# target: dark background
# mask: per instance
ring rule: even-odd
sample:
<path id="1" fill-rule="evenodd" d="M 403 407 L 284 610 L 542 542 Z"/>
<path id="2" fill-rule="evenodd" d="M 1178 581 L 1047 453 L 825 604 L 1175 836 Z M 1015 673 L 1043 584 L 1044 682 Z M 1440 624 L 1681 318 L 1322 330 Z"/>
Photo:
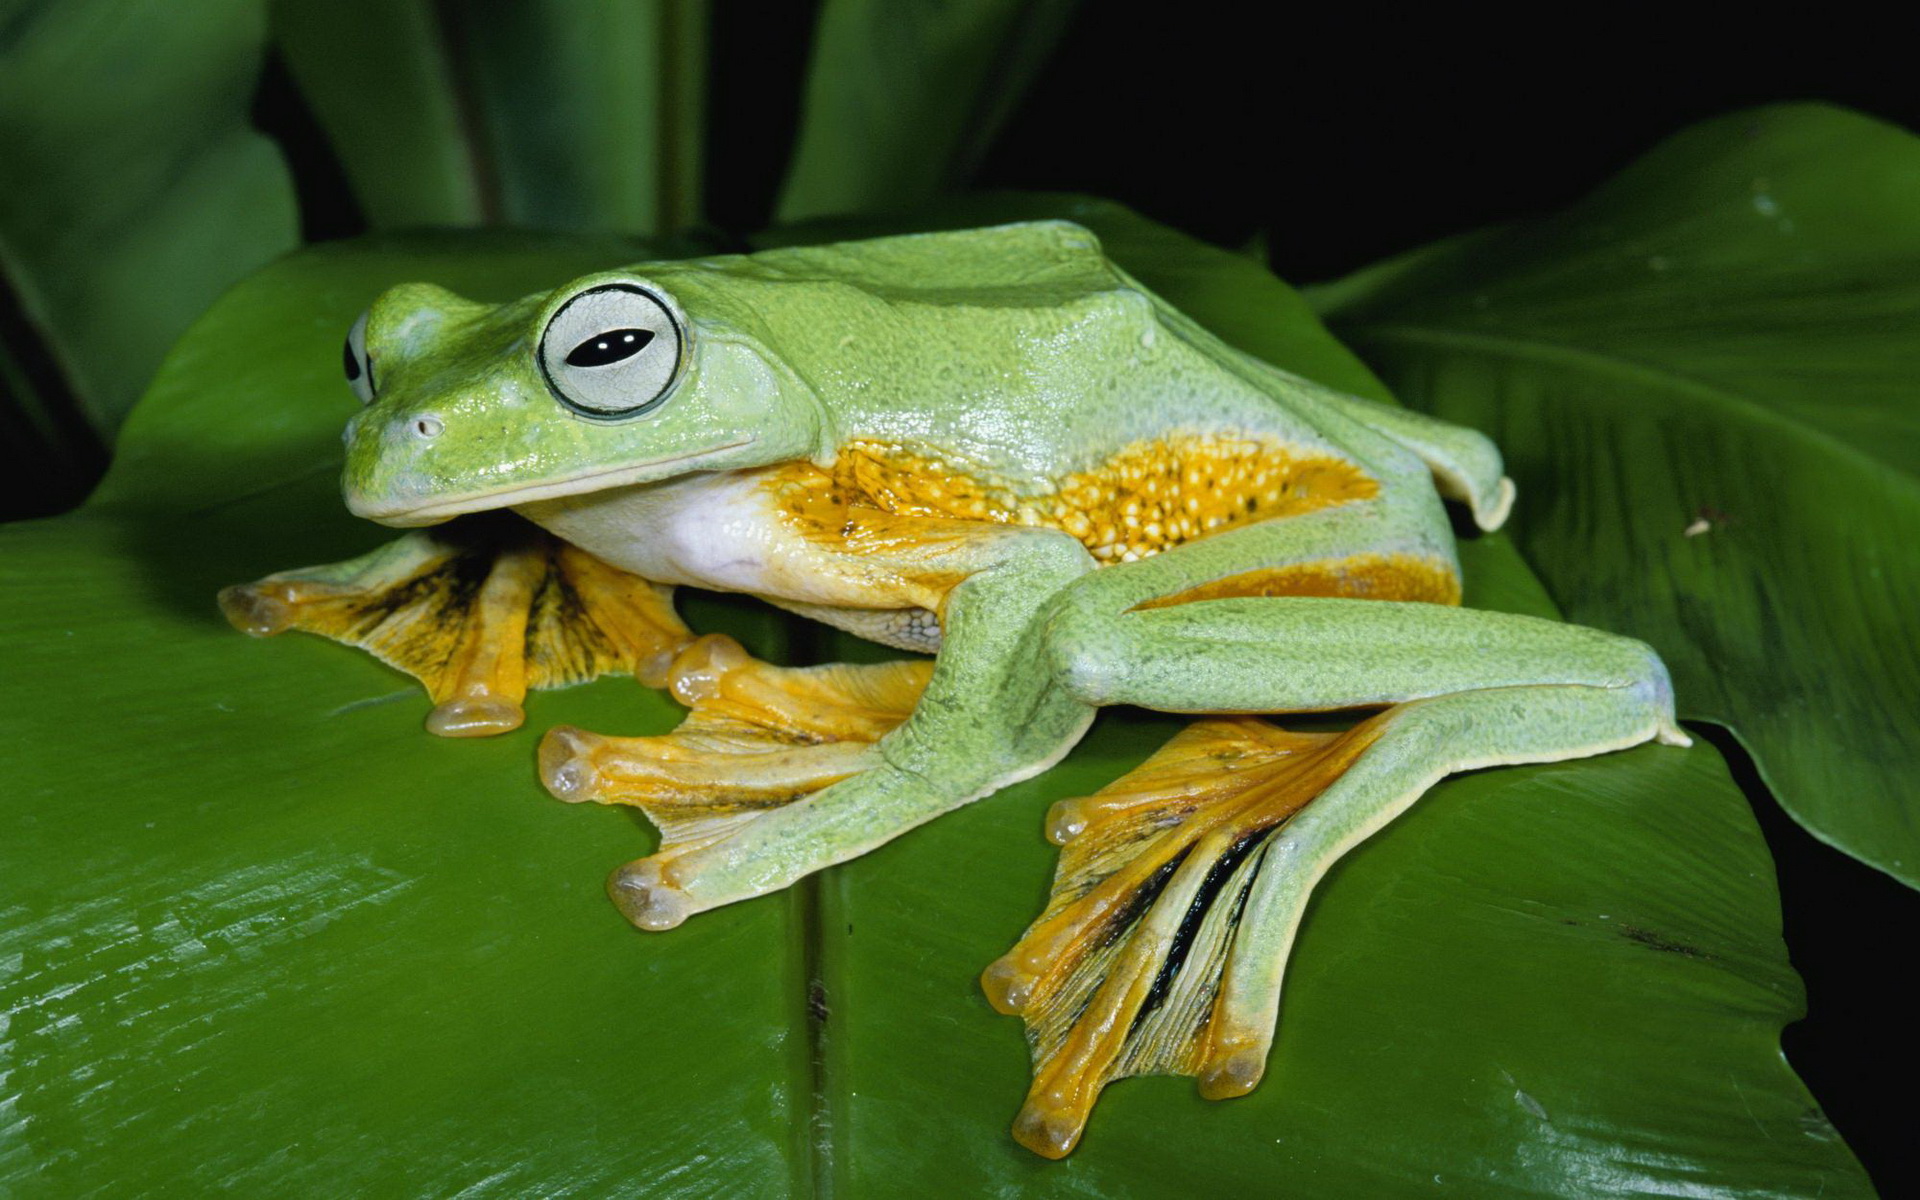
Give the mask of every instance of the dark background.
<path id="1" fill-rule="evenodd" d="M 1828 100 L 1920 130 L 1915 26 L 1827 6 L 1769 18 L 1753 8 L 1713 18 L 1681 9 L 1604 21 L 1572 7 L 1471 24 L 1453 6 L 1423 19 L 1375 5 L 1314 14 L 1289 5 L 1258 28 L 1243 23 L 1256 6 L 1088 4 L 972 177 L 977 186 L 1071 190 L 1107 196 L 1196 235 L 1237 247 L 1262 237 L 1275 270 L 1296 284 L 1325 280 L 1452 233 L 1563 207 L 1683 125 L 1745 106 L 1783 100 Z M 1744 752 L 1720 729 L 1705 727 L 1747 791 L 1777 862 L 1790 955 L 1806 982 L 1810 1015 L 1784 1034 L 1787 1055 L 1887 1196 L 1920 1195 L 1915 1139 L 1913 996 L 1904 988 L 1920 933 L 1920 895 L 1812 839 L 1777 808 Z M 742 232 L 766 224 L 790 148 L 815 5 L 721 4 L 713 28 L 706 209 L 723 229 Z M 288 151 L 307 206 L 302 219 L 310 239 L 349 236 L 365 227 L 339 169 L 280 67 L 268 66 L 255 117 Z"/>

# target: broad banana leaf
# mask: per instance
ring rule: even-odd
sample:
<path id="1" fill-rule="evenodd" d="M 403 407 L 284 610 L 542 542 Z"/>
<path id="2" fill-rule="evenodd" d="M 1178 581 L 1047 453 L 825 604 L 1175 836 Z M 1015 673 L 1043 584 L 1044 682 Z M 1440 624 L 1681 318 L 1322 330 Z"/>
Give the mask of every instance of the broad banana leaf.
<path id="1" fill-rule="evenodd" d="M 0 1189 L 32 1194 L 373 1193 L 747 1195 L 1406 1195 L 1869 1195 L 1867 1180 L 1779 1053 L 1778 1032 L 1802 1004 L 1782 943 L 1772 871 L 1751 813 L 1711 747 L 1662 748 L 1452 779 L 1343 863 L 1321 889 L 1298 944 L 1270 1075 L 1250 1098 L 1208 1104 L 1185 1079 L 1130 1080 L 1111 1088 L 1081 1149 L 1062 1164 L 1035 1159 L 1006 1136 L 1027 1081 L 1020 1023 L 992 1014 L 973 981 L 1039 909 L 1053 861 L 1040 824 L 1051 800 L 1091 790 L 1141 761 L 1179 721 L 1117 711 L 1060 767 L 781 894 L 705 914 L 667 935 L 634 932 L 601 895 L 604 871 L 647 850 L 652 835 L 623 809 L 562 807 L 542 794 L 531 769 L 537 730 L 560 721 L 625 734 L 665 731 L 678 719 L 673 704 L 622 679 L 532 698 L 527 729 L 482 743 L 437 742 L 419 728 L 427 705 L 411 684 L 360 653 L 314 639 L 247 640 L 224 626 L 212 603 L 219 585 L 364 550 L 392 534 L 348 518 L 335 495 L 339 427 L 355 403 L 337 376 L 341 331 L 381 287 L 419 277 L 495 300 L 647 254 L 631 242 L 468 235 L 380 237 L 304 250 L 248 280 L 215 305 L 177 347 L 130 425 L 107 485 L 74 515 L 0 529 L 0 619 L 10 683 L 0 699 L 7 800 L 0 818 Z M 1046 212 L 1086 219 L 1130 270 L 1235 341 L 1337 383 L 1378 391 L 1286 288 L 1255 265 L 1103 206 L 1044 199 L 927 216 L 927 224 Z M 1551 609 L 1506 540 L 1490 536 L 1465 547 L 1472 602 L 1533 612 Z M 792 628 L 752 604 L 692 600 L 689 618 L 780 657 Z"/>
<path id="2" fill-rule="evenodd" d="M 1830 106 L 1788 105 L 1735 114 L 1681 132 L 1564 214 L 1442 242 L 1313 292 L 1328 321 L 1411 403 L 1494 435 L 1521 487 L 1515 536 L 1571 619 L 1628 632 L 1655 644 L 1674 671 L 1682 716 L 1724 723 L 1744 743 L 1783 807 L 1816 836 L 1912 885 L 1920 886 L 1920 814 L 1912 782 L 1920 772 L 1920 654 L 1912 616 L 1920 588 L 1920 490 L 1920 138 Z"/>

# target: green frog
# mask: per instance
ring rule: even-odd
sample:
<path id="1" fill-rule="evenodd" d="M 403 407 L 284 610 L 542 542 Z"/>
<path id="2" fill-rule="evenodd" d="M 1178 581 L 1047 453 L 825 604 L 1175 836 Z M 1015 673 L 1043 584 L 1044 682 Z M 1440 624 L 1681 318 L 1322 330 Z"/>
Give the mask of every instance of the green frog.
<path id="1" fill-rule="evenodd" d="M 361 646 L 422 680 L 435 702 L 427 727 L 440 736 L 485 736 L 519 726 L 525 692 L 618 671 L 671 690 L 690 712 L 671 735 L 628 739 L 556 727 L 538 749 L 542 782 L 559 799 L 640 805 L 662 831 L 657 851 L 612 872 L 609 894 L 639 929 L 665 931 L 701 911 L 775 891 L 1056 764 L 1107 704 L 1201 716 L 1126 778 L 1050 811 L 1045 833 L 1062 847 L 1051 900 L 1021 940 L 981 976 L 992 1004 L 1027 1021 L 1035 1075 L 1013 1135 L 1049 1158 L 1071 1152 L 1104 1085 L 1131 1074 L 1188 1073 L 1212 1099 L 1248 1093 L 1266 1069 L 1286 962 L 1311 890 L 1334 862 L 1452 771 L 1595 755 L 1652 740 L 1684 746 L 1664 665 L 1644 643 L 1552 621 L 1462 608 L 1448 499 L 1483 530 L 1500 526 L 1515 496 L 1495 446 L 1479 433 L 1331 390 L 1232 348 L 1129 277 L 1078 224 L 1035 222 L 626 267 L 493 307 L 420 283 L 389 289 L 350 330 L 343 369 L 364 407 L 346 424 L 345 502 L 356 515 L 415 531 L 355 561 L 279 574 L 221 594 L 229 619 L 256 635 L 301 628 Z M 679 585 L 738 592 L 919 657 L 877 664 L 782 668 L 681 623 L 671 597 Z M 1291 733 L 1255 715 L 1371 709 L 1343 732 Z"/>

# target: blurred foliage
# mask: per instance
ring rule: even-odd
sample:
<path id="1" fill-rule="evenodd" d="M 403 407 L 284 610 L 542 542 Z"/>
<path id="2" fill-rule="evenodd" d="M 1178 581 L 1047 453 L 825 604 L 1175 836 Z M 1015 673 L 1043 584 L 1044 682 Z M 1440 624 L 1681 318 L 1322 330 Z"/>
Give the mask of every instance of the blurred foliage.
<path id="1" fill-rule="evenodd" d="M 1078 0 L 974 0 L 970 3 L 881 0 L 833 0 L 825 5 L 812 51 L 798 144 L 775 215 L 784 222 L 835 214 L 895 211 L 916 206 L 964 182 L 1059 38 Z"/>
<path id="2" fill-rule="evenodd" d="M 752 18 L 748 6 L 714 9 L 708 0 L 224 0 L 182 6 L 158 0 L 12 0 L 0 17 L 0 447 L 0 474 L 13 482 L 0 519 L 62 510 L 85 493 L 129 407 L 185 326 L 225 288 L 298 243 L 296 183 L 273 143 L 253 130 L 248 114 L 263 62 L 277 54 L 371 229 L 495 226 L 660 236 L 701 226 L 710 21 Z M 778 206 L 788 217 L 911 205 L 964 181 L 1060 33 L 1073 0 L 822 0 L 794 162 Z"/>
<path id="3" fill-rule="evenodd" d="M 42 511 L 73 498 L 91 479 L 66 475 L 98 464 L 98 441 L 111 435 L 167 350 L 192 320 L 237 278 L 297 244 L 296 204 L 289 176 L 274 145 L 251 128 L 248 109 L 267 26 L 258 0 L 207 0 L 189 5 L 115 0 L 13 0 L 0 15 L 0 277 L 8 319 L 0 324 L 0 402 L 6 406 L 0 473 L 25 489 L 0 516 Z"/>
<path id="4" fill-rule="evenodd" d="M 707 6 L 699 0 L 588 4 L 572 0 L 278 0 L 273 6 L 275 43 L 339 158 L 372 228 L 508 225 L 542 229 L 652 234 L 686 228 L 699 219 Z"/>

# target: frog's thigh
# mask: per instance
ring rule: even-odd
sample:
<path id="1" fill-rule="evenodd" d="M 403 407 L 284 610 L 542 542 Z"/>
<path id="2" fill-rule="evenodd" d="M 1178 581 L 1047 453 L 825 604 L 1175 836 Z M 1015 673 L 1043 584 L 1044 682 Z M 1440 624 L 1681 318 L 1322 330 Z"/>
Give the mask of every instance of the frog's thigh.
<path id="1" fill-rule="evenodd" d="M 986 970 L 982 984 L 998 1008 L 1023 1015 L 1034 1033 L 1035 1078 L 1015 1135 L 1038 1153 L 1057 1157 L 1071 1150 L 1103 1085 L 1117 1077 L 1155 1073 L 1195 1074 L 1208 1097 L 1241 1095 L 1259 1080 L 1271 1041 L 1286 957 L 1310 889 L 1339 856 L 1406 809 L 1437 780 L 1455 771 L 1508 763 L 1550 761 L 1607 752 L 1655 738 L 1679 743 L 1666 671 L 1649 648 L 1634 641 L 1545 620 L 1420 604 L 1330 599 L 1272 598 L 1210 601 L 1127 613 L 1090 642 L 1063 647 L 1062 677 L 1088 702 L 1137 704 L 1170 711 L 1249 713 L 1393 704 L 1345 734 L 1296 735 L 1250 719 L 1203 722 L 1130 776 L 1095 796 L 1056 806 L 1050 832 L 1065 844 L 1050 906 L 1014 949 Z"/>
<path id="2" fill-rule="evenodd" d="M 358 559 L 281 573 L 221 592 L 220 606 L 237 629 L 262 637 L 296 628 L 362 648 L 421 681 L 436 704 L 427 727 L 442 736 L 480 736 L 512 730 L 524 719 L 521 704 L 528 688 L 562 686 L 616 670 L 631 671 L 649 685 L 658 685 L 667 662 L 693 638 L 671 608 L 670 590 L 623 572 L 514 518 L 478 520 L 409 534 Z"/>
<path id="3" fill-rule="evenodd" d="M 1170 712 L 1257 713 L 1316 711 L 1389 703 L 1471 689 L 1549 683 L 1665 687 L 1665 671 L 1650 648 L 1631 639 L 1546 619 L 1423 603 L 1335 598 L 1261 597 L 1210 600 L 1130 611 L 1096 622 L 1054 626 L 1049 648 L 1056 673 L 1070 692 L 1092 705 L 1131 704 Z"/>

